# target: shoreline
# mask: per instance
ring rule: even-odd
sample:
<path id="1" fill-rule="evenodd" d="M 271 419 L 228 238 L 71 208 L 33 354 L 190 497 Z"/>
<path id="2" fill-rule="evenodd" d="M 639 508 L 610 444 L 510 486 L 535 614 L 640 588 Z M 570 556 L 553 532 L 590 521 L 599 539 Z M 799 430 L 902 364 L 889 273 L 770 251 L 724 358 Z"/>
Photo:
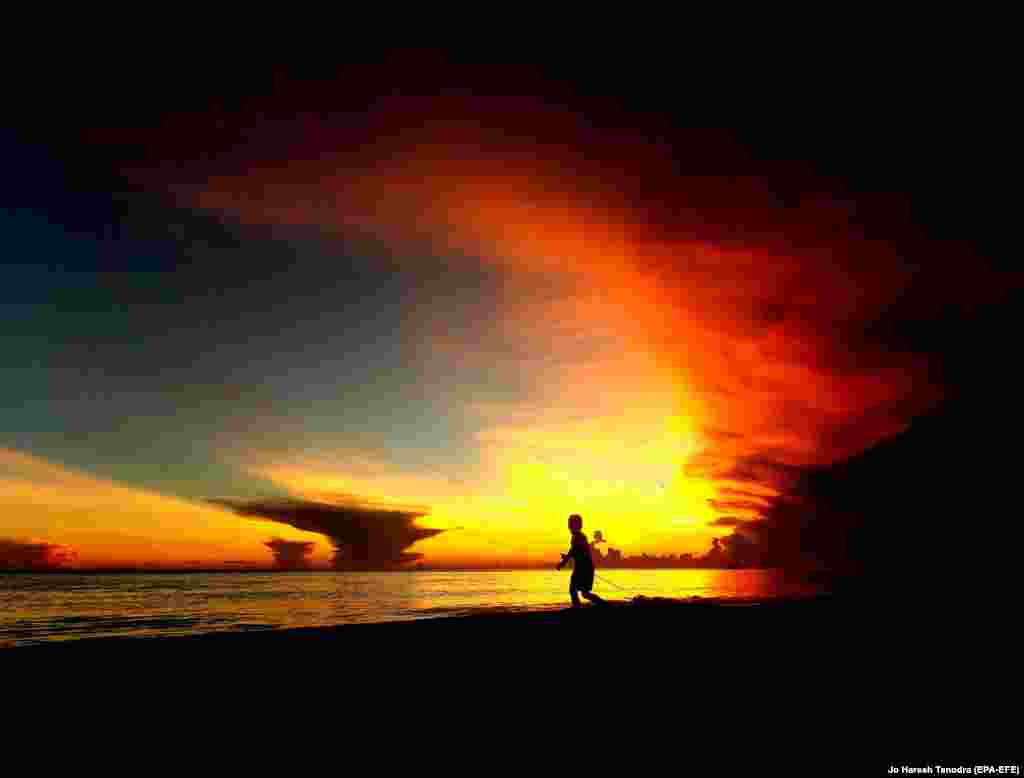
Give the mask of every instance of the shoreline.
<path id="1" fill-rule="evenodd" d="M 803 655 L 809 645 L 841 655 L 858 649 L 887 650 L 894 656 L 922 649 L 922 642 L 934 651 L 946 644 L 928 639 L 928 629 L 953 623 L 965 629 L 985 630 L 995 611 L 941 600 L 925 601 L 910 597 L 852 596 L 833 592 L 773 597 L 701 597 L 677 598 L 638 596 L 627 599 L 609 599 L 606 605 L 585 604 L 576 609 L 566 606 L 500 605 L 461 609 L 456 613 L 418 616 L 406 619 L 283 628 L 257 627 L 172 635 L 112 635 L 58 639 L 25 645 L 0 647 L 0 656 L 35 655 L 72 659 L 79 656 L 217 653 L 265 651 L 284 656 L 297 652 L 329 652 L 343 645 L 348 650 L 389 650 L 389 644 L 415 643 L 420 648 L 438 649 L 468 639 L 504 654 L 541 636 L 617 646 L 628 644 L 634 651 L 646 640 L 656 647 L 678 637 L 689 641 L 697 637 L 726 657 L 748 645 L 755 634 L 757 650 L 780 658 L 787 652 Z"/>
<path id="2" fill-rule="evenodd" d="M 738 611 L 759 611 L 757 618 L 770 613 L 820 617 L 838 605 L 831 593 L 782 597 L 704 597 L 674 598 L 639 596 L 628 599 L 609 599 L 606 606 L 586 604 L 577 609 L 561 605 L 540 606 L 508 605 L 453 609 L 451 614 L 437 613 L 394 620 L 283 628 L 267 627 L 241 628 L 180 635 L 109 635 L 48 640 L 32 644 L 0 647 L 0 655 L 7 656 L 9 651 L 56 650 L 64 653 L 103 651 L 149 651 L 166 643 L 168 648 L 187 650 L 202 647 L 228 648 L 259 644 L 286 646 L 291 643 L 309 644 L 316 641 L 355 640 L 374 641 L 387 635 L 441 640 L 461 638 L 468 634 L 509 636 L 542 628 L 569 631 L 630 628 L 671 630 L 692 619 L 705 619 Z"/>
<path id="3" fill-rule="evenodd" d="M 554 569 L 551 565 L 528 567 L 497 567 L 493 566 L 409 569 L 364 569 L 304 568 L 289 569 L 281 568 L 234 568 L 230 567 L 208 568 L 60 568 L 34 569 L 0 569 L 0 575 L 86 575 L 123 574 L 210 574 L 214 573 L 237 574 L 290 574 L 313 573 L 443 573 L 522 572 L 549 571 Z M 673 570 L 740 571 L 785 572 L 784 568 L 689 566 L 627 566 L 605 567 L 601 566 L 594 569 L 610 571 L 626 570 L 632 571 Z"/>

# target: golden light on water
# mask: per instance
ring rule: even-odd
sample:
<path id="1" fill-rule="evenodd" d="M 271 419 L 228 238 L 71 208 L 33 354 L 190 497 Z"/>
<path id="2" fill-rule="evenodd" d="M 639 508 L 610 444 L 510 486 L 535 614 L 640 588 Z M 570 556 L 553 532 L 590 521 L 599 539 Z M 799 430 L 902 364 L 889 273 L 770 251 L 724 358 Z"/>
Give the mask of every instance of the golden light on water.
<path id="1" fill-rule="evenodd" d="M 405 574 L 312 572 L 288 574 L 195 574 L 55 576 L 19 576 L 0 592 L 0 646 L 110 635 L 171 635 L 262 627 L 285 628 L 403 620 L 505 610 L 563 608 L 568 604 L 566 572 L 545 571 L 423 572 Z M 600 570 L 595 591 L 607 599 L 620 601 L 634 596 L 721 599 L 736 602 L 811 593 L 811 589 L 785 581 L 776 572 L 760 570 Z"/>

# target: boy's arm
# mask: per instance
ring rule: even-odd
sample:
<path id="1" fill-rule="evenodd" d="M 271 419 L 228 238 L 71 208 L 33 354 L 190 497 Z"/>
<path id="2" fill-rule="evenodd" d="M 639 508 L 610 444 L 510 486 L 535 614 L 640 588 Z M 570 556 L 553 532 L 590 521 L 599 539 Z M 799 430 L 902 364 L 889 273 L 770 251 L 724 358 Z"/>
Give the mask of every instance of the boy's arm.
<path id="1" fill-rule="evenodd" d="M 571 547 L 569 553 L 561 554 L 562 558 L 558 565 L 556 569 L 560 570 L 564 565 L 572 556 L 572 551 Z"/>

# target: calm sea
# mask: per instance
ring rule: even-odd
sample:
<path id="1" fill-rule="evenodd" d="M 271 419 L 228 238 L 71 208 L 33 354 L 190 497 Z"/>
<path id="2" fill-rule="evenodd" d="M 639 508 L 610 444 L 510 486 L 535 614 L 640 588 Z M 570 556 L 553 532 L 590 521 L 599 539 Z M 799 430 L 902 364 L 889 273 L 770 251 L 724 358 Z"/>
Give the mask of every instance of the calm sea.
<path id="1" fill-rule="evenodd" d="M 104 636 L 155 636 L 258 629 L 262 630 L 454 616 L 495 609 L 512 610 L 559 608 L 568 606 L 568 575 L 562 571 L 535 571 L 354 573 L 346 572 L 109 574 L 57 575 L 0 574 L 0 647 Z M 741 599 L 797 596 L 814 593 L 814 588 L 785 580 L 777 572 L 761 570 L 618 570 L 600 570 L 595 592 L 611 600 L 628 600 L 636 595 Z"/>

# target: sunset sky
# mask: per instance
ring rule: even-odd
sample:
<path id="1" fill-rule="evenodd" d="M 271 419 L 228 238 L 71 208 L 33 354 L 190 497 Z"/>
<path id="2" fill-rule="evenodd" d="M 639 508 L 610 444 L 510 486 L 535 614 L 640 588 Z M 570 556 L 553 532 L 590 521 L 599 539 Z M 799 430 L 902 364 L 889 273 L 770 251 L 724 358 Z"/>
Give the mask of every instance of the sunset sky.
<path id="1" fill-rule="evenodd" d="M 0 385 L 0 539 L 79 565 L 271 564 L 270 539 L 312 543 L 315 564 L 328 566 L 334 549 L 327 535 L 230 506 L 299 501 L 409 512 L 418 526 L 445 530 L 410 547 L 432 565 L 557 560 L 571 512 L 626 553 L 702 553 L 737 520 L 756 520 L 796 471 L 848 457 L 899 431 L 950 392 L 932 323 L 967 314 L 991 289 L 979 268 L 967 278 L 947 261 L 979 255 L 926 198 L 908 198 L 898 186 L 927 167 L 910 134 L 866 120 L 726 130 L 703 127 L 705 116 L 663 83 L 610 83 L 602 96 L 552 83 L 533 69 L 474 69 L 445 62 L 424 73 L 411 62 L 386 59 L 308 78 L 272 73 L 201 81 L 194 73 L 154 74 L 153 91 L 128 106 L 115 96 L 77 107 L 67 83 L 69 126 L 50 121 L 2 136 L 3 192 L 3 381 Z"/>

